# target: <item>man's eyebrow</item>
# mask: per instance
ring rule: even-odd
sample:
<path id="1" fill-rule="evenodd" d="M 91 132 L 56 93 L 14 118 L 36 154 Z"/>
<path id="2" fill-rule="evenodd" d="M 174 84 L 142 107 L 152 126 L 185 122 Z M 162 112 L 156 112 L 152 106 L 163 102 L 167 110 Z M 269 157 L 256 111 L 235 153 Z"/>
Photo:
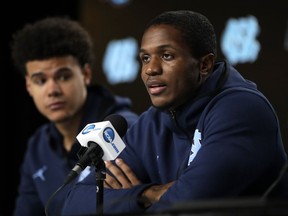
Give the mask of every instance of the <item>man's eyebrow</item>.
<path id="1" fill-rule="evenodd" d="M 40 70 L 39 72 L 33 73 L 31 76 L 31 78 L 43 75 L 43 74 Z"/>
<path id="2" fill-rule="evenodd" d="M 158 50 L 162 50 L 166 48 L 173 48 L 171 45 L 167 44 L 163 45 L 161 45 L 157 47 Z M 140 47 L 139 53 L 147 52 L 144 50 L 146 49 L 141 48 Z"/>
<path id="3" fill-rule="evenodd" d="M 145 49 L 141 49 L 143 48 L 139 49 L 138 53 L 140 54 L 141 53 L 145 52 Z"/>

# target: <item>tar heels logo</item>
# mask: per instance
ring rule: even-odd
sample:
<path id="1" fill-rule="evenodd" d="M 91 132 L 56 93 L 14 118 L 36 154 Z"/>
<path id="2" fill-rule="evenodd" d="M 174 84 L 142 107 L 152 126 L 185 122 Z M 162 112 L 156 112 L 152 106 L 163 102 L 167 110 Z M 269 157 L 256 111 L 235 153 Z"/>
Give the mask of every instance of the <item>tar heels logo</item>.
<path id="1" fill-rule="evenodd" d="M 260 53 L 261 46 L 257 38 L 260 32 L 260 27 L 257 18 L 251 15 L 237 19 L 231 18 L 227 21 L 227 24 L 222 36 L 221 41 L 221 46 L 223 53 L 228 60 L 231 64 L 235 65 L 239 63 L 253 62 L 257 59 L 259 51 Z"/>
<path id="2" fill-rule="evenodd" d="M 103 137 L 106 142 L 111 143 L 112 143 L 115 137 L 115 134 L 113 129 L 109 127 L 107 127 L 103 132 Z"/>
<path id="3" fill-rule="evenodd" d="M 103 65 L 103 70 L 106 76 L 109 83 L 113 85 L 115 84 L 127 82 L 133 82 L 137 78 L 139 66 L 139 62 L 137 61 L 138 51 L 138 43 L 136 39 L 128 37 L 130 38 L 126 38 L 118 40 L 111 40 L 108 45 L 105 52 L 104 56 Z"/>
<path id="4" fill-rule="evenodd" d="M 82 134 L 86 134 L 93 130 L 95 127 L 95 126 L 93 123 L 92 125 L 88 125 L 87 127 L 83 129 Z"/>

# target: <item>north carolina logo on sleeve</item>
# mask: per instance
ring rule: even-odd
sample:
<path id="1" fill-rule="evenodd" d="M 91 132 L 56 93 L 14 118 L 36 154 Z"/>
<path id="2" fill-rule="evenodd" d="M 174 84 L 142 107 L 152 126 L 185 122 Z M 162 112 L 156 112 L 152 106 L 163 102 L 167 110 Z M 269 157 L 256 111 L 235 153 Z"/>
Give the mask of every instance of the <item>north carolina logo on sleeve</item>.
<path id="1" fill-rule="evenodd" d="M 201 132 L 197 131 L 199 130 L 197 128 L 194 133 L 193 142 L 191 148 L 190 154 L 188 162 L 188 167 L 190 164 L 194 159 L 197 153 L 201 147 Z"/>

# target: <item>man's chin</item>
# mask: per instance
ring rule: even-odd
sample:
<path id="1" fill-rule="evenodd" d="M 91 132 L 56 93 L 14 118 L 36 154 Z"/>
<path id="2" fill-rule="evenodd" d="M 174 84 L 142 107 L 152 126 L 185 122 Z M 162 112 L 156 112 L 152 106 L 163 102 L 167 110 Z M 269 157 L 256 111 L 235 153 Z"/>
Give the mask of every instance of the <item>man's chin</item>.
<path id="1" fill-rule="evenodd" d="M 152 103 L 152 106 L 157 109 L 161 111 L 165 111 L 171 109 L 172 109 L 172 105 L 170 104 L 158 104 Z"/>
<path id="2" fill-rule="evenodd" d="M 51 117 L 49 120 L 54 123 L 57 124 L 62 124 L 68 121 L 69 119 L 70 118 L 66 117 L 60 116 L 62 117 Z"/>

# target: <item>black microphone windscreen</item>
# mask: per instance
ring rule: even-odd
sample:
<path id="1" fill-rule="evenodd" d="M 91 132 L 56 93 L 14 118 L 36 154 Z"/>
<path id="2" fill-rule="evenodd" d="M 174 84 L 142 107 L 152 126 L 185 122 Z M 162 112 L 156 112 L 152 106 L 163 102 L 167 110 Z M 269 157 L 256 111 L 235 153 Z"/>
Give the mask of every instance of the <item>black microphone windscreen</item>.
<path id="1" fill-rule="evenodd" d="M 127 130 L 128 126 L 128 124 L 125 118 L 122 116 L 118 114 L 112 114 L 105 117 L 104 121 L 110 121 L 110 122 L 113 126 L 121 138 L 124 136 Z"/>

